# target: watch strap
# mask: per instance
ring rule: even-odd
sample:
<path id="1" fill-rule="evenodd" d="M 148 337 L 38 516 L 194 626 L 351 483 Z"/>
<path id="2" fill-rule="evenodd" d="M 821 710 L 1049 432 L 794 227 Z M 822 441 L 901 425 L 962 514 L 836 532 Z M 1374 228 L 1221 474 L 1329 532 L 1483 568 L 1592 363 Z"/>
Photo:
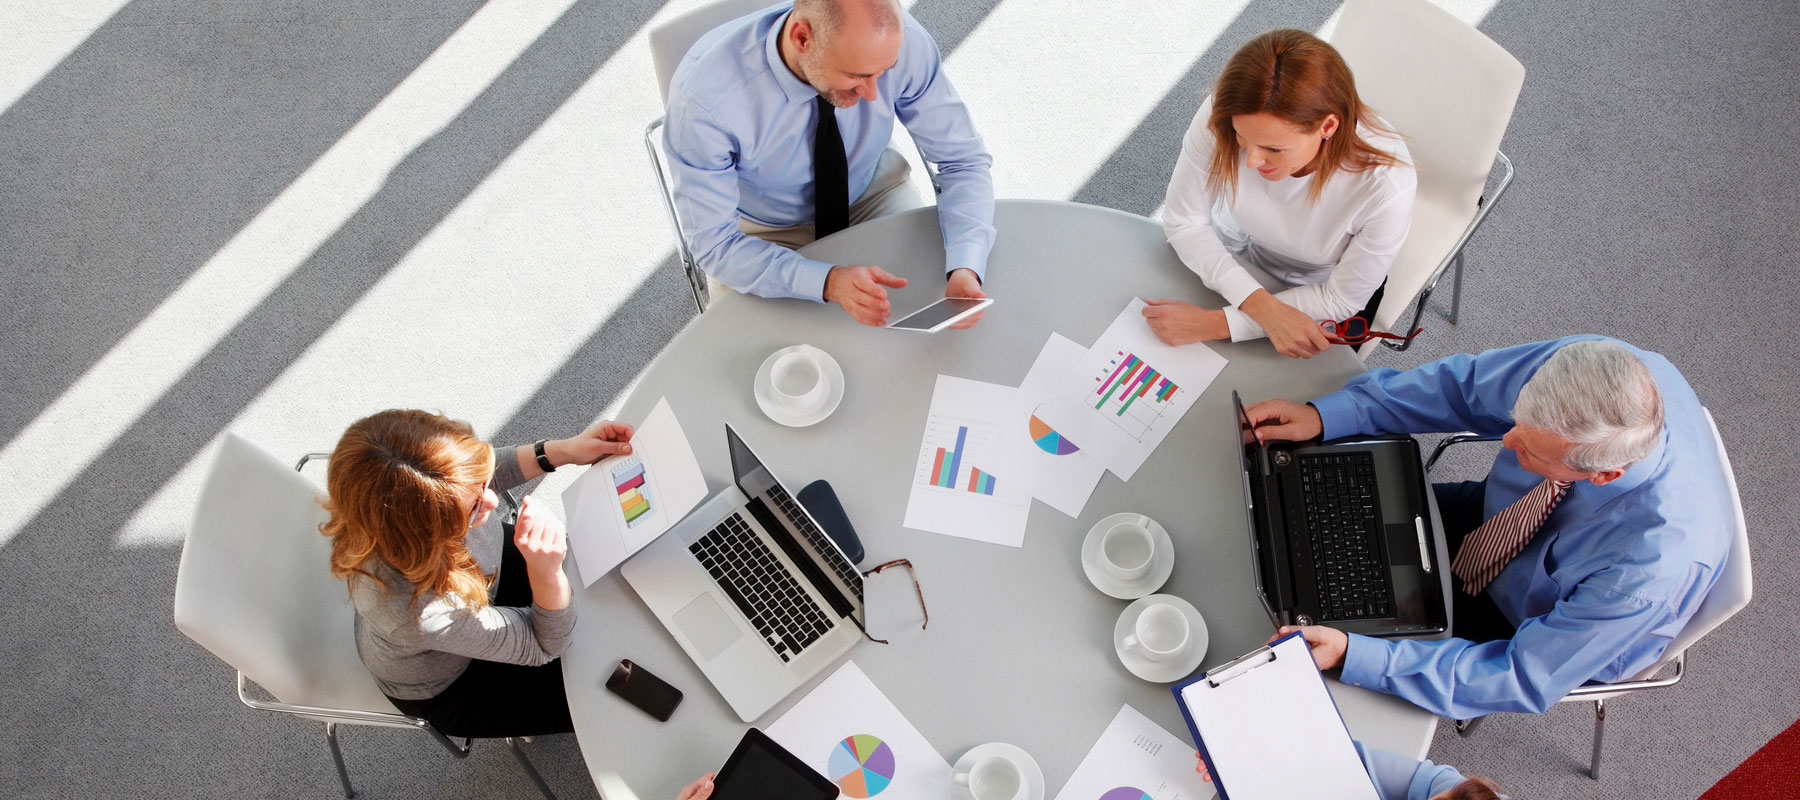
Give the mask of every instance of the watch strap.
<path id="1" fill-rule="evenodd" d="M 548 440 L 538 440 L 533 446 L 533 450 L 535 457 L 537 463 L 543 471 L 547 473 L 554 472 L 556 468 L 547 457 L 546 450 L 546 445 Z"/>

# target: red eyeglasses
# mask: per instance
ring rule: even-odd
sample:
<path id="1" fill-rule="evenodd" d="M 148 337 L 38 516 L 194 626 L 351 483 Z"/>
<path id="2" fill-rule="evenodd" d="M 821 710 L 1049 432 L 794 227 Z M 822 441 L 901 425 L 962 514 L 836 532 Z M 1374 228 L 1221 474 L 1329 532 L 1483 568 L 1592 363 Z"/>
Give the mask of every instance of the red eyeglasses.
<path id="1" fill-rule="evenodd" d="M 1328 341 L 1334 344 L 1359 345 L 1376 338 L 1410 341 L 1422 332 L 1423 328 L 1417 328 L 1409 334 L 1404 336 L 1387 332 L 1371 330 L 1367 321 L 1359 316 L 1340 321 L 1325 320 L 1320 323 Z"/>

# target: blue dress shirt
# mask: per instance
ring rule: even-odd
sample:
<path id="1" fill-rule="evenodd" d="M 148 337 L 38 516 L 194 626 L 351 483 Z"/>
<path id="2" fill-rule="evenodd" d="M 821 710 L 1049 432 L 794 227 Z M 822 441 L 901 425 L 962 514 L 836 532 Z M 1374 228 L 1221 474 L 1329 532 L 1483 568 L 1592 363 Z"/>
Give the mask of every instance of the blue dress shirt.
<path id="1" fill-rule="evenodd" d="M 1578 482 L 1525 547 L 1485 589 L 1517 631 L 1511 639 L 1480 643 L 1454 638 L 1435 641 L 1385 640 L 1351 634 L 1340 678 L 1345 682 L 1400 696 L 1442 716 L 1465 719 L 1496 711 L 1540 713 L 1587 680 L 1611 682 L 1636 675 L 1654 662 L 1699 606 L 1727 556 L 1734 519 L 1713 438 L 1698 398 L 1676 368 L 1662 356 L 1626 346 L 1651 370 L 1666 409 L 1664 435 L 1654 451 L 1607 485 Z M 1464 430 L 1499 435 L 1512 427 L 1511 410 L 1521 388 L 1555 351 L 1570 342 L 1603 337 L 1579 336 L 1439 359 L 1409 371 L 1374 369 L 1351 380 L 1343 390 L 1315 400 L 1327 438 L 1381 432 L 1418 433 Z M 1490 470 L 1485 489 L 1484 518 L 1492 518 L 1545 479 L 1522 468 L 1511 450 L 1503 450 Z"/>
<path id="2" fill-rule="evenodd" d="M 670 84 L 664 140 L 673 175 L 676 210 L 689 234 L 689 247 L 702 270 L 737 291 L 764 296 L 822 300 L 825 277 L 832 265 L 743 234 L 737 224 L 739 215 L 761 225 L 783 227 L 809 223 L 814 217 L 812 137 L 817 124 L 816 91 L 786 67 L 777 44 L 792 4 L 782 4 L 722 26 L 701 38 L 678 67 Z M 962 101 L 941 69 L 941 56 L 933 39 L 913 17 L 903 11 L 904 29 L 898 62 L 877 78 L 877 99 L 835 111 L 846 149 L 851 202 L 867 191 L 898 118 L 940 175 L 939 220 L 946 251 L 946 273 L 966 267 L 982 278 L 995 239 L 990 159 Z"/>
<path id="3" fill-rule="evenodd" d="M 1366 748 L 1359 740 L 1354 745 L 1382 800 L 1426 800 L 1463 782 L 1466 778 L 1454 767 L 1436 764 L 1428 760 L 1422 762 L 1390 752 Z"/>

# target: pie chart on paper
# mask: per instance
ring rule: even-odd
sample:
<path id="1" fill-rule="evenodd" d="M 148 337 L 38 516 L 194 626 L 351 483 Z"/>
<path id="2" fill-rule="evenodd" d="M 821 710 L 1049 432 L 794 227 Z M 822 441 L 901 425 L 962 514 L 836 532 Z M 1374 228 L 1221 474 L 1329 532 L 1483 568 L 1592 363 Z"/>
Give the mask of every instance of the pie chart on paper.
<path id="1" fill-rule="evenodd" d="M 862 799 L 874 797 L 882 793 L 891 784 L 895 771 L 895 759 L 892 749 L 880 739 L 872 735 L 860 734 L 845 738 L 833 748 L 828 763 L 829 777 L 847 797 Z"/>
<path id="2" fill-rule="evenodd" d="M 1102 794 L 1099 800 L 1153 800 L 1152 796 L 1136 787 L 1119 787 Z"/>
<path id="3" fill-rule="evenodd" d="M 1029 420 L 1029 429 L 1031 436 L 1038 447 L 1048 454 L 1060 456 L 1074 454 L 1079 448 L 1033 414 Z"/>

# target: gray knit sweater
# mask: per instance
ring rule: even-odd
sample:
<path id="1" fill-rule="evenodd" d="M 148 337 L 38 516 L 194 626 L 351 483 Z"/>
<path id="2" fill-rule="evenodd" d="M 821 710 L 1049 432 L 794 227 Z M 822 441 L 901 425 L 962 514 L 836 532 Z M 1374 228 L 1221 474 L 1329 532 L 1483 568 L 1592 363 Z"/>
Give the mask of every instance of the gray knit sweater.
<path id="1" fill-rule="evenodd" d="M 359 575 L 351 579 L 350 592 L 356 611 L 355 630 L 359 655 L 385 694 L 400 699 L 428 699 L 443 691 L 462 674 L 472 659 L 530 665 L 544 664 L 560 656 L 567 649 L 576 620 L 573 604 L 559 610 L 487 606 L 475 611 L 454 597 L 427 593 L 413 601 L 413 586 L 397 571 L 377 558 L 368 570 L 380 580 L 381 586 Z M 505 535 L 499 510 L 481 525 L 469 531 L 464 541 L 485 573 L 497 570 Z M 501 493 L 524 482 L 514 448 L 495 448 L 496 468 L 490 488 Z"/>

